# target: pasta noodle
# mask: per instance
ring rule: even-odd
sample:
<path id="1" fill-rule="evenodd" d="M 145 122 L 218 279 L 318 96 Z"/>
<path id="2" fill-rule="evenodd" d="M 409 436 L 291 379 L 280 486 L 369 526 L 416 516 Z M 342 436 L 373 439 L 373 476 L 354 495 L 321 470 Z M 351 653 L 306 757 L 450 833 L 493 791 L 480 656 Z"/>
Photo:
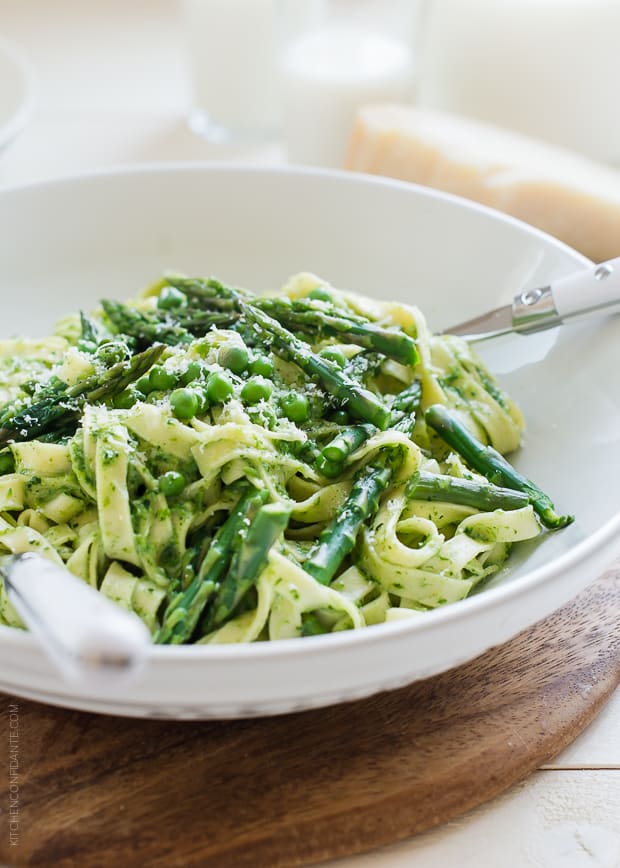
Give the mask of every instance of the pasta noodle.
<path id="1" fill-rule="evenodd" d="M 51 559 L 145 621 L 156 642 L 208 644 L 276 640 L 364 627 L 410 617 L 459 601 L 504 564 L 513 544 L 567 523 L 571 517 L 557 517 L 548 498 L 500 457 L 520 447 L 522 414 L 463 340 L 431 334 L 419 309 L 337 290 L 313 274 L 294 276 L 279 294 L 258 297 L 212 280 L 167 276 L 130 303 L 105 302 L 93 315 L 66 318 L 50 339 L 0 341 L 0 553 L 6 556 L 31 550 Z M 0 622 L 15 627 L 23 625 L 0 587 Z"/>

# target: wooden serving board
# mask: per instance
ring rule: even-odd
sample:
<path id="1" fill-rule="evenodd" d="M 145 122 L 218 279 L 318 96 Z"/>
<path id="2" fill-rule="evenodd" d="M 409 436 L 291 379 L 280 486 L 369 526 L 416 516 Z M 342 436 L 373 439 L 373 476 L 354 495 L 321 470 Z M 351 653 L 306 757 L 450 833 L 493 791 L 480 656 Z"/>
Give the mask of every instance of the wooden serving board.
<path id="1" fill-rule="evenodd" d="M 275 868 L 304 865 L 367 850 L 424 831 L 492 798 L 553 757 L 588 724 L 620 681 L 620 569 L 603 577 L 562 610 L 505 645 L 456 670 L 397 691 L 347 705 L 280 717 L 226 722 L 169 722 L 122 719 L 62 710 L 4 696 L 0 700 L 5 719 L 13 702 L 19 708 L 20 843 L 10 847 L 6 828 L 0 833 L 0 862 L 20 866 L 216 866 L 220 868 Z M 7 825 L 8 769 L 2 772 L 1 823 Z"/>

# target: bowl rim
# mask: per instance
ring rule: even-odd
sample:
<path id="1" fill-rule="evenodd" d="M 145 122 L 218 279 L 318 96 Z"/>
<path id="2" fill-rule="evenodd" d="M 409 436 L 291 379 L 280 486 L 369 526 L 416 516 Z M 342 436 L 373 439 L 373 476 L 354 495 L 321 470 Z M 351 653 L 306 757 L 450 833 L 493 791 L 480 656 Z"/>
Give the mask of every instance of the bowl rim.
<path id="1" fill-rule="evenodd" d="M 264 162 L 245 162 L 212 159 L 197 161 L 180 160 L 162 161 L 149 161 L 142 163 L 123 163 L 112 166 L 102 166 L 54 174 L 0 185 L 0 195 L 12 195 L 61 186 L 67 184 L 125 178 L 132 175 L 197 174 L 222 174 L 271 175 L 314 178 L 330 178 L 339 183 L 358 184 L 411 192 L 424 198 L 448 202 L 461 208 L 486 215 L 496 222 L 512 226 L 519 231 L 544 242 L 569 255 L 583 264 L 584 268 L 593 265 L 593 261 L 566 243 L 546 232 L 511 215 L 462 196 L 420 184 L 380 175 L 374 175 L 356 171 L 312 166 L 300 164 L 272 164 Z"/>
<path id="2" fill-rule="evenodd" d="M 548 563 L 521 575 L 515 581 L 503 583 L 460 601 L 425 612 L 423 618 L 414 618 L 331 634 L 258 643 L 254 642 L 225 645 L 152 645 L 146 658 L 153 663 L 190 660 L 227 661 L 237 662 L 267 660 L 284 655 L 307 655 L 309 651 L 338 653 L 353 646 L 370 645 L 410 634 L 426 633 L 439 626 L 467 619 L 471 613 L 481 613 L 501 603 L 514 602 L 529 594 L 532 589 L 559 577 L 563 572 L 576 566 L 620 534 L 620 509 L 601 526 Z M 173 161 L 121 165 L 85 170 L 1 186 L 0 201 L 4 196 L 93 181 L 118 180 L 136 175 L 145 176 L 149 175 L 199 173 L 330 178 L 339 183 L 359 184 L 400 189 L 424 198 L 448 202 L 467 210 L 484 214 L 496 221 L 510 225 L 522 232 L 568 254 L 586 267 L 592 264 L 590 260 L 566 244 L 541 230 L 502 212 L 463 197 L 406 181 L 344 170 L 292 165 L 251 164 L 232 161 Z M 0 624 L 0 651 L 12 646 L 18 649 L 40 650 L 40 645 L 32 633 Z"/>

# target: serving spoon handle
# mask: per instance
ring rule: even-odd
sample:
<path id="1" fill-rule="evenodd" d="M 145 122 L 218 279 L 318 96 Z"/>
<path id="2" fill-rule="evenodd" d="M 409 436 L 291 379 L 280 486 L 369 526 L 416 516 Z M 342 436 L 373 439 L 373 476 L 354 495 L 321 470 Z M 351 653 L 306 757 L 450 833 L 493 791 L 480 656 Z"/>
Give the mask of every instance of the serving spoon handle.
<path id="1" fill-rule="evenodd" d="M 33 632 L 66 678 L 73 680 L 88 680 L 89 687 L 95 687 L 135 674 L 144 662 L 151 640 L 150 634 L 145 624 L 134 614 L 126 611 L 62 567 L 34 553 L 29 552 L 8 557 L 0 565 L 0 571 L 9 599 L 27 627 Z"/>

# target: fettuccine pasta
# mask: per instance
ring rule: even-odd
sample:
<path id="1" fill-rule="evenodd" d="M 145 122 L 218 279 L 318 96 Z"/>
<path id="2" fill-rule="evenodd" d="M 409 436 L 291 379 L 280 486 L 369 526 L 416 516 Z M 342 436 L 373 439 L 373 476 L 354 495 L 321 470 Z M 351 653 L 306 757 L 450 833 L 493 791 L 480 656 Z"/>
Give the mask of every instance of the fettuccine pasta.
<path id="1" fill-rule="evenodd" d="M 127 305 L 106 300 L 92 316 L 67 317 L 50 339 L 0 341 L 0 556 L 34 551 L 60 565 L 144 621 L 158 643 L 222 643 L 276 640 L 366 627 L 424 613 L 461 600 L 505 563 L 512 545 L 568 523 L 570 517 L 557 515 L 549 498 L 501 457 L 519 448 L 524 423 L 520 411 L 462 339 L 431 335 L 421 311 L 412 306 L 376 301 L 336 289 L 310 273 L 293 277 L 279 294 L 260 296 L 210 280 L 168 276 Z M 21 628 L 20 619 L 0 588 L 0 623 Z"/>

